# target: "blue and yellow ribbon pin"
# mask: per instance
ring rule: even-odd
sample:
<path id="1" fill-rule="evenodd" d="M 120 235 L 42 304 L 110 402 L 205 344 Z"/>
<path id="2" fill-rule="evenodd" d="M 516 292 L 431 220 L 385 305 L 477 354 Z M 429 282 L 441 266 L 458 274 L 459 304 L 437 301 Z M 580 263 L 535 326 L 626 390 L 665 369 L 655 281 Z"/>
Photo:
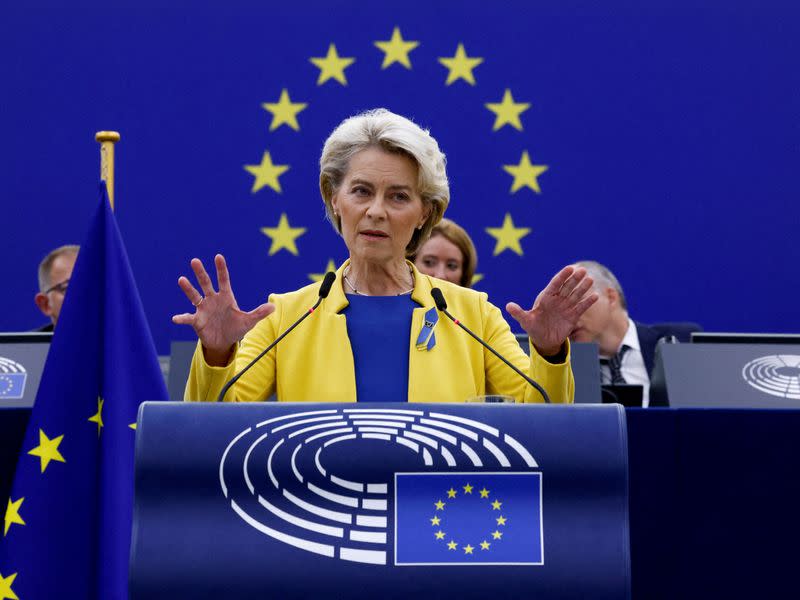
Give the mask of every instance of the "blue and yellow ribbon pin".
<path id="1" fill-rule="evenodd" d="M 419 350 L 426 350 L 430 351 L 436 344 L 434 329 L 439 319 L 438 310 L 435 307 L 428 310 L 424 316 L 424 322 L 416 343 L 416 348 Z"/>

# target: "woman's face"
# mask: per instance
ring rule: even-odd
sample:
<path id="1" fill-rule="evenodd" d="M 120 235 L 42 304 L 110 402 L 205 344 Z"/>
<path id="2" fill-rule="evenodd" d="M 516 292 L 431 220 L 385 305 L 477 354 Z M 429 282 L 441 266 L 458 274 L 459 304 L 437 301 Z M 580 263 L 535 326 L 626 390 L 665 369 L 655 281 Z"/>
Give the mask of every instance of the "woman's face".
<path id="1" fill-rule="evenodd" d="M 424 224 L 430 211 L 430 207 L 425 207 L 418 190 L 418 168 L 415 162 L 406 155 L 389 153 L 379 148 L 368 148 L 355 155 L 351 160 L 341 186 L 332 199 L 332 206 L 341 219 L 342 234 L 352 259 L 381 263 L 405 260 L 406 247 L 411 239 L 415 229 Z"/>
<path id="2" fill-rule="evenodd" d="M 422 273 L 460 285 L 463 272 L 464 258 L 459 248 L 442 235 L 434 235 L 421 247 L 416 256 L 415 265 Z"/>

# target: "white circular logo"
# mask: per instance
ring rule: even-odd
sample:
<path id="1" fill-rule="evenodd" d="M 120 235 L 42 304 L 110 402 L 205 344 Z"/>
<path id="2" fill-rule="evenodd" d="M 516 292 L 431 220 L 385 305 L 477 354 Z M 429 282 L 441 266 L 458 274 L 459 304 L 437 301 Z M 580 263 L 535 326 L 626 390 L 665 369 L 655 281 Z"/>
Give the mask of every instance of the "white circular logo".
<path id="1" fill-rule="evenodd" d="M 742 376 L 747 383 L 761 392 L 774 396 L 790 399 L 800 400 L 800 355 L 768 355 L 752 360 L 745 365 L 742 370 Z"/>
<path id="2" fill-rule="evenodd" d="M 299 412 L 270 419 L 244 430 L 232 440 L 221 457 L 219 469 L 220 485 L 234 512 L 250 526 L 276 540 L 303 550 L 342 560 L 381 565 L 387 564 L 387 552 L 391 544 L 390 523 L 393 514 L 389 495 L 394 470 L 390 464 L 385 472 L 375 473 L 372 480 L 354 481 L 326 466 L 327 460 L 345 442 L 378 441 L 410 453 L 409 460 L 424 468 L 438 466 L 445 470 L 460 467 L 490 469 L 494 471 L 538 469 L 538 464 L 525 447 L 512 436 L 479 421 L 425 410 L 407 410 L 355 408 Z M 349 459 L 358 462 L 357 454 Z"/>

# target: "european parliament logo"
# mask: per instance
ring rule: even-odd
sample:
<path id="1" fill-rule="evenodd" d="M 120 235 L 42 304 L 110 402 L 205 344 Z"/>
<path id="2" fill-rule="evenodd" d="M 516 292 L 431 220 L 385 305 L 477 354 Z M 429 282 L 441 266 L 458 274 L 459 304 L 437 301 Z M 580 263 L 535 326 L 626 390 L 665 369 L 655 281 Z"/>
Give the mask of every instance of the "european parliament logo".
<path id="1" fill-rule="evenodd" d="M 376 565 L 544 565 L 542 486 L 542 474 L 532 454 L 517 439 L 486 423 L 473 419 L 425 410 L 356 408 L 306 411 L 269 419 L 239 433 L 226 447 L 219 464 L 220 486 L 234 513 L 253 529 L 283 544 L 333 559 Z"/>
<path id="2" fill-rule="evenodd" d="M 753 360 L 744 365 L 742 372 L 742 376 L 749 385 L 761 392 L 770 395 L 789 399 L 800 400 L 800 356 L 783 354 L 764 356 Z"/>
<path id="3" fill-rule="evenodd" d="M 27 377 L 27 373 L 23 365 L 7 358 L 0 357 L 0 399 L 22 399 L 24 395 L 25 385 Z"/>

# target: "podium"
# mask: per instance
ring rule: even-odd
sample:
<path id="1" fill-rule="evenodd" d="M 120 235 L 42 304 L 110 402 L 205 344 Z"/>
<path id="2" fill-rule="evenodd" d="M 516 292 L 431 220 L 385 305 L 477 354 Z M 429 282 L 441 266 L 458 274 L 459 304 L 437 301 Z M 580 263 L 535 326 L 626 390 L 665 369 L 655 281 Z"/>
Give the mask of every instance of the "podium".
<path id="1" fill-rule="evenodd" d="M 414 598 L 630 598 L 627 438 L 624 409 L 615 405 L 393 404 L 269 403 L 233 404 L 144 402 L 137 423 L 134 520 L 131 559 L 131 598 Z"/>

